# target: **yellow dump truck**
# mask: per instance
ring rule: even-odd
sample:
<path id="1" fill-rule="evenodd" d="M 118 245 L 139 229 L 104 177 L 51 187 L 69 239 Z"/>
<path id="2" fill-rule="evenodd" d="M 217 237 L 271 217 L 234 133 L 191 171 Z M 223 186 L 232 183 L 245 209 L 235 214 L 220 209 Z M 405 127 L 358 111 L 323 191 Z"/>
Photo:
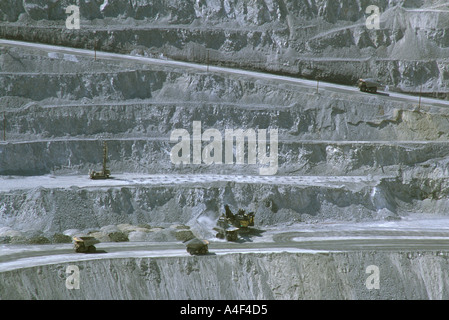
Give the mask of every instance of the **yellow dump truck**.
<path id="1" fill-rule="evenodd" d="M 80 253 L 92 253 L 96 252 L 96 248 L 94 245 L 100 242 L 99 240 L 94 237 L 84 236 L 76 236 L 72 238 L 74 239 L 73 240 L 75 252 Z"/>
<path id="2" fill-rule="evenodd" d="M 369 78 L 370 79 L 359 79 L 358 82 L 358 88 L 363 92 L 376 93 L 379 87 L 383 87 L 382 86 L 377 80 Z"/>
<path id="3" fill-rule="evenodd" d="M 195 238 L 185 242 L 185 244 L 187 248 L 187 252 L 191 254 L 192 255 L 203 255 L 208 254 L 208 246 L 209 242 L 206 240 L 201 240 L 197 238 Z"/>

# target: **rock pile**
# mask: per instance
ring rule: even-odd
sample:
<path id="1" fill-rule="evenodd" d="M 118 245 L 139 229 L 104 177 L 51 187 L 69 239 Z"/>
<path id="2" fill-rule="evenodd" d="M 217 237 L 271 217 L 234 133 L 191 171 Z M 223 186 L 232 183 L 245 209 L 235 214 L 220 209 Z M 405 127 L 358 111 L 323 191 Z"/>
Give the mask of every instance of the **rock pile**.
<path id="1" fill-rule="evenodd" d="M 28 232 L 15 230 L 8 227 L 4 227 L 0 228 L 0 244 L 39 244 L 62 243 L 71 243 L 74 236 L 92 236 L 103 242 L 150 241 L 154 242 L 173 241 L 179 241 L 183 242 L 194 238 L 195 236 L 188 226 L 184 225 L 174 224 L 168 227 L 152 227 L 146 224 L 138 225 L 122 224 L 110 225 L 104 226 L 99 229 L 90 230 L 68 229 L 61 233 L 45 234 L 41 232 L 33 231 Z"/>

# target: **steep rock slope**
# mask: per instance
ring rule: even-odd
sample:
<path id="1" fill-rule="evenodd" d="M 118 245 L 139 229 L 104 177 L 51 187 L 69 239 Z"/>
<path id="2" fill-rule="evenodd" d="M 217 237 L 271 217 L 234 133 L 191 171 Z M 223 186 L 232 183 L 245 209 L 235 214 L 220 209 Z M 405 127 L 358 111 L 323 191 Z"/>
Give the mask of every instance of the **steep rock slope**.
<path id="1" fill-rule="evenodd" d="M 245 300 L 284 299 L 288 300 L 315 299 L 380 299 L 384 300 L 399 299 L 448 299 L 449 276 L 443 271 L 448 269 L 447 254 L 431 252 L 414 253 L 410 252 L 393 253 L 359 252 L 322 254 L 321 253 L 275 253 L 211 255 L 206 257 L 175 257 L 106 259 L 40 266 L 4 272 L 0 274 L 0 298 L 7 299 L 169 299 L 206 299 Z M 66 288 L 66 270 L 68 265 L 77 265 L 80 273 L 80 288 L 71 290 Z M 372 265 L 379 266 L 379 289 L 372 289 L 366 283 L 371 282 L 367 268 Z"/>
<path id="2" fill-rule="evenodd" d="M 80 1 L 81 29 L 77 30 L 65 29 L 65 19 L 69 16 L 64 11 L 71 1 L 45 2 L 31 0 L 23 1 L 14 0 L 12 5 L 0 7 L 1 17 L 0 33 L 3 37 L 78 47 L 95 48 L 109 51 L 172 57 L 180 59 L 291 74 L 311 78 L 349 84 L 354 84 L 359 77 L 377 77 L 393 90 L 447 97 L 449 76 L 448 70 L 449 36 L 448 29 L 449 9 L 445 1 L 414 1 L 396 0 L 356 1 L 308 0 L 294 1 L 286 0 L 264 1 L 133 1 Z M 372 4 L 379 8 L 380 20 L 379 29 L 367 29 L 366 22 L 372 13 L 365 11 Z"/>

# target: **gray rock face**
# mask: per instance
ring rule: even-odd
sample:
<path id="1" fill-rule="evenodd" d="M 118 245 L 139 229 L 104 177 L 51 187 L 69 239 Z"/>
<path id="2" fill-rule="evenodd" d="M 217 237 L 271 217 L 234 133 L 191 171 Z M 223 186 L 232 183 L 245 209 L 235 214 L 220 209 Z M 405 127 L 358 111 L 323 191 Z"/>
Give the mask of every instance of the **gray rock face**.
<path id="1" fill-rule="evenodd" d="M 6 139 L 0 143 L 0 242 L 2 246 L 30 244 L 61 247 L 79 233 L 97 237 L 103 242 L 145 241 L 180 242 L 195 236 L 211 236 L 211 227 L 227 204 L 255 212 L 257 228 L 285 226 L 298 223 L 365 221 L 395 221 L 408 214 L 447 214 L 449 191 L 448 111 L 441 104 L 389 98 L 386 94 L 370 95 L 334 87 L 322 89 L 282 80 L 267 80 L 241 75 L 96 59 L 57 52 L 44 52 L 6 47 L 0 49 L 0 124 Z M 79 0 L 81 30 L 70 30 L 65 27 L 65 9 L 72 1 L 0 0 L 0 37 L 83 48 L 260 70 L 352 85 L 361 77 L 376 77 L 393 91 L 403 91 L 447 98 L 449 82 L 449 43 L 447 2 L 419 0 L 299 0 L 222 1 L 166 0 Z M 106 259 L 75 261 L 81 271 L 81 289 L 69 290 L 64 287 L 67 264 L 57 263 L 0 272 L 0 298 L 26 299 L 447 299 L 447 254 L 436 252 L 370 252 L 342 253 L 241 253 L 188 257 L 186 253 L 168 257 Z M 194 120 L 201 122 L 203 130 L 213 128 L 223 134 L 227 128 L 278 129 L 278 168 L 275 177 L 259 176 L 260 164 L 209 165 L 205 163 L 176 165 L 169 160 L 174 142 L 169 138 L 174 129 L 185 129 L 191 134 Z M 109 167 L 114 178 L 104 183 L 88 181 L 87 172 L 101 164 L 101 139 L 108 142 Z M 380 29 L 370 31 L 365 24 L 367 5 L 377 5 L 380 10 Z M 367 266 L 380 265 L 380 289 L 367 289 Z"/>
<path id="2" fill-rule="evenodd" d="M 19 17 L 20 14 L 24 12 L 24 9 L 22 4 L 21 1 L 13 1 L 3 0 L 1 1 L 0 2 L 0 21 L 16 21 Z"/>
<path id="3" fill-rule="evenodd" d="M 422 105 L 420 109 L 412 103 L 354 92 L 348 93 L 304 88 L 294 84 L 251 79 L 243 76 L 229 76 L 161 67 L 146 66 L 137 71 L 137 64 L 101 61 L 97 64 L 86 58 L 51 53 L 45 54 L 10 49 L 0 56 L 1 66 L 8 71 L 0 77 L 4 97 L 0 98 L 7 105 L 6 124 L 7 143 L 0 143 L 0 175 L 55 175 L 75 175 L 58 187 L 24 186 L 0 193 L 3 205 L 0 212 L 5 219 L 3 226 L 23 231 L 31 226 L 46 233 L 47 238 L 68 229 L 100 228 L 111 224 L 132 223 L 171 223 L 196 224 L 199 215 L 217 219 L 223 205 L 230 201 L 238 207 L 255 209 L 260 225 L 330 219 L 350 220 L 391 219 L 409 211 L 443 213 L 448 191 L 444 168 L 447 164 L 447 111 L 436 106 Z M 203 131 L 213 127 L 223 134 L 226 128 L 277 128 L 279 132 L 277 180 L 228 181 L 222 178 L 215 181 L 205 175 L 258 176 L 260 165 L 230 165 L 174 165 L 169 158 L 174 145 L 169 138 L 174 128 L 183 128 L 192 133 L 193 121 L 201 121 Z M 87 189 L 84 182 L 77 188 L 80 173 L 87 180 L 88 169 L 97 169 L 101 162 L 101 139 L 107 139 L 109 166 L 114 175 L 143 174 L 163 174 L 165 186 L 133 184 L 126 186 Z M 125 232 L 128 239 L 154 240 L 175 239 L 174 235 L 143 232 L 137 233 Z M 198 175 L 196 180 L 169 178 L 173 174 Z"/>
<path id="4" fill-rule="evenodd" d="M 443 1 L 337 1 L 330 0 L 272 1 L 140 1 L 92 0 L 79 2 L 82 26 L 76 35 L 63 27 L 55 34 L 47 33 L 44 28 L 33 29 L 33 20 L 43 24 L 66 20 L 65 8 L 69 5 L 69 1 L 54 1 L 25 0 L 14 1 L 12 6 L 0 8 L 4 22 L 0 27 L 0 33 L 3 37 L 89 48 L 96 47 L 103 50 L 128 53 L 137 50 L 142 52 L 198 62 L 207 60 L 211 63 L 278 72 L 353 85 L 359 77 L 376 77 L 393 90 L 447 97 L 449 84 L 448 69 L 449 41 L 447 7 Z M 372 30 L 367 28 L 366 23 L 368 16 L 366 10 L 369 5 L 377 5 L 380 13 L 380 28 Z M 11 29 L 7 21 L 16 21 L 22 11 L 32 20 Z"/>
<path id="5" fill-rule="evenodd" d="M 170 257 L 126 259 L 109 259 L 75 262 L 80 271 L 80 288 L 76 290 L 68 290 L 65 285 L 67 264 L 46 265 L 0 273 L 0 297 L 10 299 L 143 299 L 242 300 L 284 299 L 289 300 L 316 299 L 370 299 L 395 300 L 448 299 L 448 285 L 449 281 L 446 271 L 448 267 L 447 255 L 443 253 L 427 252 L 416 253 L 406 252 L 399 253 L 387 252 L 362 252 L 318 254 L 285 253 L 216 255 L 196 257 Z M 367 268 L 372 265 L 379 266 L 379 289 L 368 287 L 370 273 Z"/>

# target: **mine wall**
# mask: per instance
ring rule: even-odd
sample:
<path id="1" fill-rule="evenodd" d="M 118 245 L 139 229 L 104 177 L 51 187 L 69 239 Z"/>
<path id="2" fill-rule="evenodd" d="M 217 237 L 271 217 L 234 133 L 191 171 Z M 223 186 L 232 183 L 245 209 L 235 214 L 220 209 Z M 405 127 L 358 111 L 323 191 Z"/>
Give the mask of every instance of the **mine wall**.
<path id="1" fill-rule="evenodd" d="M 302 0 L 298 1 L 146 1 L 79 1 L 82 29 L 69 31 L 65 25 L 67 0 L 49 6 L 37 0 L 0 1 L 0 38 L 158 58 L 162 61 L 171 59 L 314 79 L 317 88 L 292 81 L 260 79 L 252 75 L 227 74 L 196 69 L 97 59 L 80 55 L 2 46 L 0 54 L 0 119 L 4 136 L 0 144 L 0 178 L 9 185 L 0 192 L 0 242 L 7 248 L 29 247 L 31 239 L 43 249 L 57 235 L 66 247 L 75 233 L 90 233 L 103 236 L 106 231 L 129 227 L 124 241 L 175 241 L 172 225 L 187 228 L 200 237 L 213 238 L 210 226 L 214 225 L 225 204 L 255 212 L 257 230 L 278 228 L 278 232 L 293 224 L 313 226 L 321 223 L 396 222 L 414 213 L 426 218 L 432 215 L 447 215 L 449 192 L 447 108 L 435 104 L 388 97 L 388 90 L 373 96 L 355 91 L 358 77 L 373 76 L 389 86 L 390 92 L 404 92 L 447 99 L 449 82 L 448 60 L 449 36 L 446 16 L 438 10 L 427 10 L 433 1 L 385 0 L 372 1 L 382 10 L 380 29 L 366 30 L 364 9 L 367 1 Z M 51 263 L 51 255 L 29 260 L 3 260 L 0 276 L 0 299 L 420 299 L 449 299 L 448 256 L 446 251 L 369 250 L 338 252 L 278 248 L 272 252 L 223 252 L 212 247 L 208 256 L 188 256 L 184 250 L 173 255 L 112 258 L 69 257 L 67 262 Z M 260 163 L 239 165 L 173 164 L 169 157 L 174 144 L 169 137 L 174 129 L 186 129 L 191 135 L 193 122 L 200 121 L 203 129 L 215 128 L 223 134 L 225 129 L 278 129 L 278 166 L 275 176 L 260 177 Z M 103 141 L 108 145 L 108 164 L 113 176 L 105 186 L 89 180 L 88 171 L 100 167 Z M 79 290 L 66 288 L 67 267 L 78 266 L 81 279 Z M 369 266 L 379 267 L 379 287 L 371 287 Z M 29 187 L 28 178 L 53 185 Z M 324 81 L 354 86 L 340 89 Z"/>
<path id="2" fill-rule="evenodd" d="M 448 255 L 444 252 L 381 252 L 361 252 L 291 253 L 293 252 L 213 254 L 197 257 L 162 257 L 106 259 L 70 262 L 38 266 L 2 272 L 0 276 L 0 299 L 67 299 L 71 300 L 108 299 L 122 299 L 243 300 L 248 299 L 265 300 L 328 299 L 393 300 L 448 299 L 449 286 L 448 267 Z M 70 272 L 66 273 L 69 266 L 76 266 L 79 271 L 79 289 L 66 285 Z"/>
<path id="3" fill-rule="evenodd" d="M 434 157 L 445 157 L 448 152 L 445 143 L 393 143 L 389 144 L 348 142 L 349 143 L 331 142 L 304 142 L 279 143 L 278 173 L 286 175 L 301 173 L 307 175 L 312 175 L 317 173 L 363 175 L 384 173 L 397 174 L 400 167 L 404 169 L 413 165 L 431 163 Z M 87 174 L 89 169 L 100 166 L 101 160 L 101 141 L 95 140 L 75 140 L 68 139 L 59 141 L 42 141 L 23 143 L 11 143 L 0 145 L 0 153 L 2 154 L 0 175 L 37 175 L 52 174 L 60 172 L 76 174 Z M 264 166 L 257 161 L 255 165 L 246 163 L 242 164 L 217 164 L 211 165 L 203 164 L 199 165 L 189 164 L 178 165 L 173 163 L 170 157 L 170 153 L 175 144 L 174 142 L 146 139 L 104 139 L 108 145 L 110 168 L 117 173 L 135 172 L 146 173 L 199 173 L 236 174 L 245 172 L 253 174 L 259 174 L 259 169 Z M 20 154 L 25 155 L 19 163 L 15 158 Z"/>
<path id="4" fill-rule="evenodd" d="M 417 6 L 428 6 L 430 2 L 398 1 L 373 1 L 382 14 L 380 28 L 376 30 L 366 30 L 365 2 L 339 1 L 264 1 L 253 3 L 242 1 L 229 2 L 197 3 L 193 1 L 139 1 L 122 3 L 118 1 L 83 1 L 79 4 L 83 27 L 75 32 L 65 29 L 65 7 L 72 3 L 63 0 L 56 5 L 46 6 L 38 1 L 29 0 L 24 2 L 16 1 L 7 8 L 0 7 L 0 34 L 2 38 L 108 51 L 166 57 L 181 60 L 265 71 L 345 84 L 353 84 L 367 72 L 390 86 L 392 90 L 447 98 L 448 84 L 447 55 L 449 35 L 444 13 L 436 10 L 410 10 Z"/>
<path id="5" fill-rule="evenodd" d="M 162 185 L 148 183 L 140 186 L 94 187 L 47 188 L 43 187 L 0 193 L 1 206 L 0 211 L 4 226 L 27 233 L 39 231 L 49 237 L 56 233 L 62 233 L 69 229 L 94 230 L 112 224 L 134 224 L 167 225 L 179 223 L 191 226 L 197 236 L 212 236 L 210 226 L 200 223 L 201 219 L 215 222 L 223 211 L 224 205 L 228 204 L 235 208 L 244 208 L 257 214 L 256 227 L 262 229 L 267 226 L 273 226 L 304 222 L 309 223 L 320 221 L 350 221 L 354 222 L 396 220 L 411 213 L 434 214 L 446 215 L 448 181 L 414 181 L 407 185 L 395 178 L 365 181 L 359 179 L 328 182 L 313 178 L 302 183 L 268 184 L 258 182 L 240 183 L 228 181 L 201 181 L 201 176 L 197 176 L 195 180 L 187 181 L 179 185 L 174 180 Z"/>

